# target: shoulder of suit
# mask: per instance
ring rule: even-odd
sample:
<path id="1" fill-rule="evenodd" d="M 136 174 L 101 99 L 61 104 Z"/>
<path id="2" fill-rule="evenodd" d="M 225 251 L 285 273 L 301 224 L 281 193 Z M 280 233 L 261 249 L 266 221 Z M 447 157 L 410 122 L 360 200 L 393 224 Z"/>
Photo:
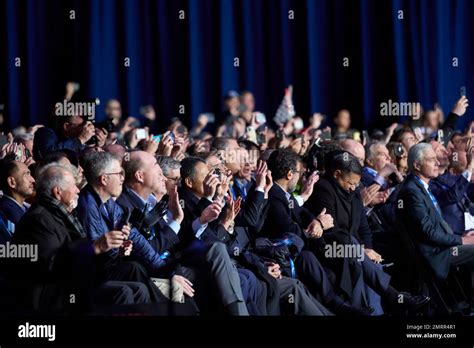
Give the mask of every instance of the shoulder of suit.
<path id="1" fill-rule="evenodd" d="M 334 189 L 328 179 L 324 178 L 321 178 L 316 184 L 314 190 L 316 194 L 319 191 L 334 191 Z"/>

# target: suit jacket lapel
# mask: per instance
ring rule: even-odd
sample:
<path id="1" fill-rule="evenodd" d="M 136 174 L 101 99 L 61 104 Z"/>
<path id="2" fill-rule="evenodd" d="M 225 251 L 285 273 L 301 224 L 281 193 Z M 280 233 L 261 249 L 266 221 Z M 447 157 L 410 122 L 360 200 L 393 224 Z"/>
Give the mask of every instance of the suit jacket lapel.
<path id="1" fill-rule="evenodd" d="M 414 180 L 414 181 L 417 186 L 419 190 L 421 190 L 423 198 L 425 202 L 425 203 L 429 208 L 430 209 L 429 213 L 430 217 L 431 215 L 438 216 L 441 225 L 445 230 L 445 231 L 450 234 L 454 234 L 451 228 L 446 222 L 439 214 L 436 208 L 430 198 L 428 193 L 421 183 L 418 182 L 418 180 Z"/>

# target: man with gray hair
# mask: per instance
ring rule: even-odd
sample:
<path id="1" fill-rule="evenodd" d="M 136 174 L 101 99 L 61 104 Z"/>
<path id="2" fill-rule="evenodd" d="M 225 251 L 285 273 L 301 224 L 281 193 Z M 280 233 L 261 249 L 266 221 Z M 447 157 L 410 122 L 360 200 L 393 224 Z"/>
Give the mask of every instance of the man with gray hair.
<path id="1" fill-rule="evenodd" d="M 386 190 L 395 183 L 389 183 L 389 179 L 394 173 L 396 181 L 400 182 L 404 179 L 398 171 L 396 166 L 391 161 L 390 155 L 386 145 L 382 142 L 371 142 L 366 147 L 366 153 L 365 166 L 363 170 L 361 181 L 365 187 L 367 187 L 375 183 L 380 185 L 381 190 Z"/>
<path id="2" fill-rule="evenodd" d="M 176 187 L 177 187 L 181 179 L 180 170 L 181 166 L 180 162 L 173 158 L 169 156 L 158 156 L 157 159 L 159 165 L 163 173 L 167 180 L 165 184 L 166 188 L 167 194 Z"/>
<path id="3" fill-rule="evenodd" d="M 37 246 L 37 262 L 18 258 L 13 260 L 12 277 L 18 276 L 17 283 L 20 287 L 18 303 L 25 303 L 38 310 L 67 310 L 70 302 L 70 294 L 74 294 L 77 302 L 87 304 L 89 300 L 88 295 L 92 293 L 96 298 L 101 297 L 106 293 L 113 303 L 139 303 L 149 302 L 149 294 L 145 287 L 136 283 L 97 283 L 96 275 L 98 263 L 95 256 L 121 246 L 123 242 L 121 231 L 111 231 L 92 242 L 87 239 L 85 231 L 73 212 L 77 205 L 79 194 L 73 168 L 54 162 L 41 167 L 37 177 L 37 201 L 18 223 L 12 242 L 18 245 Z M 80 310 L 89 310 L 83 306 Z"/>
<path id="4" fill-rule="evenodd" d="M 448 275 L 450 266 L 465 266 L 471 269 L 474 268 L 474 230 L 468 231 L 461 236 L 454 234 L 452 229 L 443 218 L 437 201 L 429 187 L 430 181 L 439 175 L 439 162 L 431 144 L 425 143 L 420 143 L 411 147 L 408 154 L 408 164 L 410 172 L 398 193 L 397 217 L 402 223 L 415 244 L 418 250 L 425 259 L 439 279 L 445 279 Z"/>
<path id="5" fill-rule="evenodd" d="M 109 259 L 105 274 L 107 278 L 114 280 L 136 281 L 147 285 L 153 301 L 165 303 L 169 300 L 159 291 L 150 279 L 150 276 L 163 277 L 169 278 L 171 271 L 164 261 L 166 257 L 157 252 L 135 227 L 129 229 L 130 210 L 123 209 L 116 203 L 116 199 L 121 195 L 125 176 L 125 172 L 120 163 L 119 159 L 111 153 L 103 152 L 90 152 L 84 159 L 84 171 L 88 184 L 81 192 L 78 207 L 78 215 L 90 239 L 94 241 L 111 230 L 121 230 L 123 234 L 120 240 L 125 242 L 128 238 L 133 244 L 131 255 L 135 261 L 122 262 L 118 264 L 115 261 L 119 249 L 113 249 L 108 252 Z M 146 172 L 148 180 L 153 176 L 150 169 Z M 182 283 L 187 282 L 182 276 Z"/>
<path id="6" fill-rule="evenodd" d="M 120 161 L 112 154 L 105 152 L 90 152 L 84 159 L 85 166 L 84 171 L 88 184 L 83 190 L 80 195 L 78 209 L 78 216 L 91 240 L 95 240 L 109 231 L 117 229 L 121 230 L 128 223 L 125 220 L 124 212 L 115 201 L 121 195 L 125 173 L 120 164 Z M 129 236 L 134 245 L 134 250 L 133 255 L 150 271 L 158 271 L 164 264 L 159 254 L 154 251 L 146 240 L 140 235 L 136 229 L 132 229 Z M 110 256 L 114 256 L 119 250 L 113 250 Z M 126 240 L 128 236 L 124 236 L 123 240 Z"/>

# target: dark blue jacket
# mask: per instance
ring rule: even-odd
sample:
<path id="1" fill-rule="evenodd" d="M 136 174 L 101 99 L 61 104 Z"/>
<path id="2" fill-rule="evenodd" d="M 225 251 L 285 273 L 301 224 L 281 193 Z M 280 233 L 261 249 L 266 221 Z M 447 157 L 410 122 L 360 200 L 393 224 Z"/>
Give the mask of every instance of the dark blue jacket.
<path id="1" fill-rule="evenodd" d="M 186 245 L 196 239 L 192 226 L 193 221 L 201 215 L 202 211 L 212 203 L 208 199 L 204 198 L 199 199 L 189 189 L 183 188 L 179 192 L 180 199 L 184 201 L 184 219 L 181 225 L 182 232 L 180 232 L 179 237 L 182 243 Z M 240 212 L 234 221 L 236 225 L 249 228 L 253 231 L 260 230 L 263 223 L 263 209 L 266 204 L 263 193 L 255 190 L 255 187 L 251 187 L 245 200 L 242 204 Z M 229 240 L 229 234 L 219 223 L 225 208 L 223 208 L 221 215 L 218 219 L 208 225 L 200 239 L 207 244 L 211 244 L 215 242 L 220 242 L 227 243 Z"/>
<path id="2" fill-rule="evenodd" d="M 377 182 L 375 181 L 376 175 L 370 168 L 366 167 L 364 167 L 362 172 L 361 181 L 361 182 L 364 187 L 368 187 Z M 390 186 L 387 180 L 384 179 L 380 189 L 381 190 L 383 191 L 389 188 Z"/>
<path id="3" fill-rule="evenodd" d="M 9 227 L 9 220 L 3 215 L 1 211 L 0 212 L 0 244 L 5 244 L 6 242 L 11 240 L 13 235 L 10 228 Z"/>
<path id="4" fill-rule="evenodd" d="M 155 238 L 153 238 L 153 242 L 150 242 L 154 249 L 161 253 L 162 252 L 175 248 L 179 242 L 179 238 L 177 234 L 168 226 L 161 220 L 153 228 L 154 230 Z M 128 186 L 124 185 L 122 192 L 118 199 L 116 201 L 123 209 L 127 208 L 131 210 L 137 209 L 144 212 L 145 206 L 143 201 L 138 197 L 134 194 Z"/>
<path id="5" fill-rule="evenodd" d="M 275 183 L 269 191 L 268 200 L 268 206 L 265 212 L 265 220 L 262 229 L 262 235 L 271 239 L 280 239 L 287 233 L 293 233 L 305 241 L 307 240 L 304 230 L 315 217 L 311 212 L 304 207 L 300 207 L 295 199 L 291 196 L 291 202 L 289 202 L 282 188 Z"/>
<path id="6" fill-rule="evenodd" d="M 474 214 L 474 206 L 468 194 L 468 189 L 474 185 L 468 181 L 461 175 L 454 175 L 446 173 L 430 181 L 429 185 L 440 206 L 445 220 L 456 234 L 462 235 L 465 230 L 464 217 L 464 213 L 469 211 L 472 214 Z"/>
<path id="7" fill-rule="evenodd" d="M 4 195 L 0 199 L 0 211 L 4 214 L 6 218 L 15 224 L 17 224 L 22 217 L 26 212 L 27 210 L 27 206 L 25 206 L 21 207 L 18 202 L 13 201 L 13 199 L 9 198 Z"/>
<path id="8" fill-rule="evenodd" d="M 9 240 L 10 240 L 14 232 L 14 227 L 20 220 L 27 210 L 26 206 L 21 207 L 21 206 L 10 198 L 9 198 L 4 195 L 0 199 L 0 212 L 3 216 L 3 219 L 7 229 L 8 234 L 4 234 L 0 239 L 0 243 L 2 239 L 4 243 Z"/>
<path id="9" fill-rule="evenodd" d="M 47 127 L 39 128 L 35 134 L 33 148 L 33 156 L 36 161 L 40 160 L 44 157 L 49 153 L 63 149 L 69 149 L 75 151 L 76 153 L 83 149 L 84 145 L 76 138 L 66 138 L 57 134 L 53 129 Z"/>
<path id="10" fill-rule="evenodd" d="M 423 186 L 413 175 L 408 175 L 398 194 L 398 201 L 402 203 L 397 206 L 397 217 L 409 234 L 423 257 L 426 259 L 438 278 L 445 279 L 449 272 L 451 247 L 462 244 L 461 237 L 453 233 L 450 227 L 437 211 L 428 194 Z"/>
<path id="11" fill-rule="evenodd" d="M 120 230 L 123 223 L 123 210 L 113 199 L 109 199 L 107 202 L 103 203 L 98 195 L 89 184 L 81 192 L 77 209 L 78 217 L 89 238 L 94 240 L 111 230 Z M 133 243 L 133 247 L 131 255 L 152 273 L 159 270 L 164 265 L 164 261 L 160 259 L 160 255 L 156 252 L 145 238 L 133 227 L 129 237 Z M 110 256 L 115 256 L 118 250 L 114 249 L 109 252 Z"/>

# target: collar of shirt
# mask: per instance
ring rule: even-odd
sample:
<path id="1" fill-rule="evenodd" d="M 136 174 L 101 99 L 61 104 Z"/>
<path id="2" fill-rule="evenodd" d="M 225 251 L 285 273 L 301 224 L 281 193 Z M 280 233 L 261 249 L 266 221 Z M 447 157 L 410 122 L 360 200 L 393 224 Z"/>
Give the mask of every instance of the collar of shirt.
<path id="1" fill-rule="evenodd" d="M 275 183 L 284 193 L 288 201 L 292 200 L 291 199 L 291 194 L 286 191 L 281 185 L 276 182 Z"/>
<path id="2" fill-rule="evenodd" d="M 158 202 L 157 198 L 154 196 L 156 195 L 150 194 L 148 198 L 147 199 L 147 203 L 150 209 L 153 209 Z"/>
<path id="3" fill-rule="evenodd" d="M 147 200 L 143 199 L 137 192 L 130 188 L 129 187 L 130 192 L 138 198 L 140 199 L 140 200 L 143 204 L 144 206 L 147 202 Z"/>
<path id="4" fill-rule="evenodd" d="M 245 179 L 234 178 L 236 184 L 240 187 L 244 187 L 244 188 L 248 185 L 249 181 Z"/>
<path id="5" fill-rule="evenodd" d="M 12 197 L 8 195 L 5 194 L 2 196 L 9 199 L 19 206 L 22 210 L 26 211 L 27 210 L 29 206 L 23 205 L 22 205 L 18 202 Z"/>
<path id="6" fill-rule="evenodd" d="M 429 192 L 429 185 L 427 183 L 417 176 L 415 176 L 416 180 L 419 182 L 420 182 L 427 192 Z"/>
<path id="7" fill-rule="evenodd" d="M 364 167 L 363 169 L 369 174 L 374 177 L 376 177 L 378 173 L 377 171 L 369 167 Z"/>

